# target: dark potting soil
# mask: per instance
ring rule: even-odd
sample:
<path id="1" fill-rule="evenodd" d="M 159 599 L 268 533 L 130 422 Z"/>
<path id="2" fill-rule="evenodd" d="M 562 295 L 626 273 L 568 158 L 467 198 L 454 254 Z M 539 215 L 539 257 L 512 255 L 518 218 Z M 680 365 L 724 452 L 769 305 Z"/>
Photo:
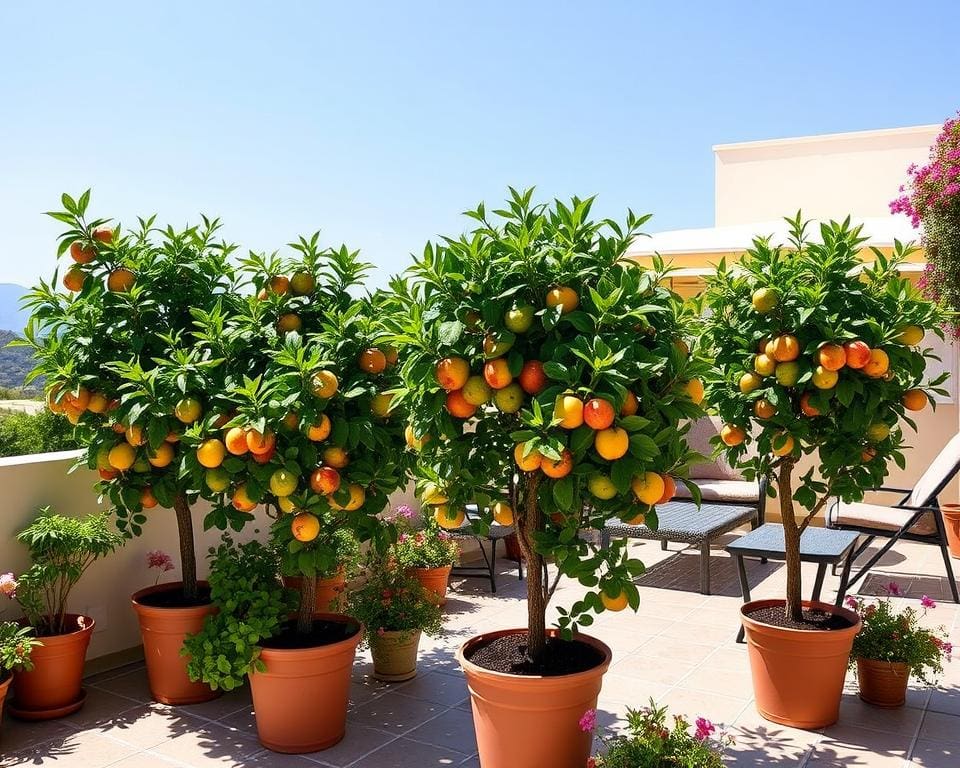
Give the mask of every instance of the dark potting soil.
<path id="1" fill-rule="evenodd" d="M 339 621 L 315 620 L 310 634 L 298 634 L 295 622 L 288 622 L 283 625 L 280 633 L 262 642 L 261 647 L 271 649 L 283 649 L 288 650 L 314 648 L 332 644 L 348 639 L 356 635 L 360 630 L 359 624 L 354 621 L 345 622 Z"/>
<path id="2" fill-rule="evenodd" d="M 787 616 L 783 606 L 770 606 L 757 609 L 746 614 L 752 619 L 760 623 L 781 628 L 811 631 L 838 630 L 850 628 L 853 624 L 844 616 L 817 610 L 803 609 L 803 621 L 799 622 Z"/>
<path id="3" fill-rule="evenodd" d="M 199 586 L 197 598 L 187 600 L 181 589 L 175 589 L 159 591 L 144 596 L 136 601 L 140 604 L 151 607 L 164 608 L 185 608 L 209 605 L 211 601 L 211 591 L 209 587 Z"/>
<path id="4" fill-rule="evenodd" d="M 574 640 L 568 641 L 557 638 L 549 638 L 542 659 L 535 663 L 526 658 L 527 642 L 526 634 L 512 634 L 499 637 L 473 647 L 466 656 L 467 660 L 487 670 L 525 676 L 558 676 L 582 672 L 595 668 L 603 662 L 604 656 L 599 650 L 586 643 Z"/>

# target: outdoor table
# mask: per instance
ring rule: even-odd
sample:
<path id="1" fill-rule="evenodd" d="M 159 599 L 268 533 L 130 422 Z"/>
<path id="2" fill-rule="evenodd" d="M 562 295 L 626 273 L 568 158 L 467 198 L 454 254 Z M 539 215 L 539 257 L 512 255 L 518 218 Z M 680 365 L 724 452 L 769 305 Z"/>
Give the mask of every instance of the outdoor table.
<path id="1" fill-rule="evenodd" d="M 858 536 L 858 532 L 815 527 L 807 527 L 801 535 L 800 554 L 801 562 L 818 563 L 818 569 L 811 600 L 819 601 L 827 566 L 836 565 L 843 561 L 843 567 L 835 605 L 840 606 L 845 595 L 849 579 L 853 553 Z M 784 533 L 782 525 L 767 523 L 732 542 L 726 546 L 726 551 L 736 558 L 742 595 L 745 603 L 751 600 L 749 584 L 744 563 L 744 556 L 785 561 Z M 745 629 L 741 626 L 737 636 L 737 642 L 743 642 Z"/>
<path id="2" fill-rule="evenodd" d="M 454 566 L 450 574 L 467 578 L 484 578 L 488 580 L 493 593 L 497 592 L 496 573 L 495 569 L 498 542 L 515 533 L 515 526 L 505 526 L 494 523 L 490 525 L 489 530 L 485 536 L 481 536 L 474 532 L 470 525 L 470 520 L 478 515 L 478 509 L 476 505 L 470 504 L 466 506 L 467 519 L 462 527 L 447 531 L 453 536 L 459 538 L 473 538 L 477 543 L 484 561 L 484 566 Z M 523 580 L 523 566 L 522 559 L 518 563 L 518 578 Z M 484 545 L 484 541 L 490 542 L 490 550 L 489 555 Z"/>

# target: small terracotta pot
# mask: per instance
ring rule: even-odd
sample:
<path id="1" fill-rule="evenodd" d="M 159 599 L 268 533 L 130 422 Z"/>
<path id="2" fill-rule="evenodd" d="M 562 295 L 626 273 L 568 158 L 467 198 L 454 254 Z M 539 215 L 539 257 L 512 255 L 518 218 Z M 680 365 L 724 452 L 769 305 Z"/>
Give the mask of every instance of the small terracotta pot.
<path id="1" fill-rule="evenodd" d="M 385 631 L 382 635 L 375 632 L 370 634 L 369 641 L 374 667 L 374 678 L 387 682 L 399 682 L 411 679 L 416 675 L 418 650 L 421 633 L 420 629 L 415 631 Z"/>
<path id="2" fill-rule="evenodd" d="M 16 671 L 13 681 L 13 699 L 7 708 L 10 714 L 21 719 L 44 720 L 62 717 L 77 711 L 82 707 L 85 697 L 82 687 L 83 669 L 87 650 L 95 624 L 93 618 L 75 614 L 66 614 L 66 626 L 76 629 L 63 634 L 39 637 L 40 645 L 35 646 L 31 651 L 32 671 Z"/>
<path id="3" fill-rule="evenodd" d="M 9 687 L 13 677 L 12 673 L 8 671 L 0 679 L 0 721 L 2 721 L 3 710 L 3 706 L 7 693 Z"/>
<path id="4" fill-rule="evenodd" d="M 407 568 L 407 574 L 420 582 L 426 592 L 434 596 L 438 605 L 442 606 L 446 604 L 446 596 L 449 579 L 452 569 L 451 565 L 441 567 L 427 568 Z"/>
<path id="5" fill-rule="evenodd" d="M 507 559 L 517 562 L 521 562 L 524 558 L 517 534 L 513 533 L 504 538 Z"/>
<path id="6" fill-rule="evenodd" d="M 579 633 L 575 638 L 594 647 L 603 654 L 603 661 L 593 669 L 574 674 L 550 677 L 516 675 L 488 670 L 470 662 L 465 656 L 477 645 L 509 634 L 526 634 L 527 629 L 510 629 L 492 632 L 472 638 L 458 649 L 457 658 L 465 673 L 470 693 L 480 764 L 484 768 L 583 768 L 590 754 L 594 734 L 580 730 L 579 721 L 587 710 L 595 709 L 603 675 L 609 666 L 613 654 L 603 642 Z"/>
<path id="7" fill-rule="evenodd" d="M 212 604 L 180 608 L 145 606 L 141 601 L 147 596 L 167 591 L 182 590 L 182 582 L 173 582 L 146 588 L 135 593 L 131 599 L 139 620 L 151 696 L 158 702 L 170 705 L 187 705 L 211 700 L 221 695 L 221 691 L 215 691 L 202 681 L 192 682 L 187 675 L 188 657 L 180 655 L 185 635 L 198 633 L 202 629 L 205 618 L 216 610 Z M 206 582 L 200 582 L 200 586 L 207 587 Z"/>
<path id="8" fill-rule="evenodd" d="M 757 710 L 766 720 L 801 729 L 814 729 L 829 726 L 837 721 L 844 682 L 853 641 L 861 626 L 859 616 L 852 611 L 822 602 L 803 601 L 802 606 L 843 616 L 851 622 L 850 628 L 827 631 L 813 631 L 776 627 L 753 620 L 749 615 L 751 611 L 772 606 L 785 607 L 785 600 L 767 600 L 750 601 L 741 607 L 741 620 L 745 628 Z"/>
<path id="9" fill-rule="evenodd" d="M 338 612 L 344 610 L 346 606 L 346 571 L 341 567 L 333 576 L 317 579 L 315 603 L 315 612 L 321 613 L 333 611 Z M 299 591 L 301 584 L 301 577 L 283 576 L 282 581 L 286 588 Z"/>
<path id="10" fill-rule="evenodd" d="M 945 528 L 948 546 L 951 555 L 956 558 L 960 558 L 960 504 L 947 503 L 940 506 L 940 511 Z"/>
<path id="11" fill-rule="evenodd" d="M 860 699 L 872 705 L 885 708 L 896 708 L 904 705 L 910 674 L 910 668 L 906 663 L 881 661 L 864 659 L 857 659 L 857 671 Z"/>
<path id="12" fill-rule="evenodd" d="M 298 754 L 328 749 L 344 737 L 352 669 L 357 645 L 361 638 L 361 626 L 356 620 L 341 614 L 316 614 L 315 619 L 342 622 L 356 628 L 352 636 L 328 645 L 301 649 L 262 648 L 260 659 L 266 666 L 265 671 L 253 673 L 249 676 L 259 740 L 263 746 L 276 752 Z"/>

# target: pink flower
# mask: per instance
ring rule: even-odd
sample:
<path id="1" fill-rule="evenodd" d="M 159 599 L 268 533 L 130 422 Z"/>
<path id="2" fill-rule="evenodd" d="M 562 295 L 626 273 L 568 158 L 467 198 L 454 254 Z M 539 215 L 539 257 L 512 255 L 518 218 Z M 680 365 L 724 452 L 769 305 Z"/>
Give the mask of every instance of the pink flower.
<path id="1" fill-rule="evenodd" d="M 716 729 L 715 725 L 709 720 L 702 717 L 698 717 L 695 722 L 696 727 L 696 731 L 694 735 L 697 740 L 704 741 L 711 737 Z"/>
<path id="2" fill-rule="evenodd" d="M 385 635 L 385 630 L 382 626 L 377 630 L 377 634 L 381 637 Z"/>
<path id="3" fill-rule="evenodd" d="M 17 582 L 14 577 L 13 573 L 6 573 L 4 574 L 0 574 L 0 593 L 11 599 L 15 598 L 17 586 Z"/>
<path id="4" fill-rule="evenodd" d="M 596 709 L 588 709 L 579 720 L 579 727 L 582 732 L 590 732 L 594 730 L 596 726 Z"/>
<path id="5" fill-rule="evenodd" d="M 920 602 L 922 607 L 926 609 L 932 609 L 936 607 L 936 604 L 934 600 L 926 595 L 923 595 Z"/>
<path id="6" fill-rule="evenodd" d="M 859 607 L 859 603 L 856 597 L 851 596 L 847 596 L 844 601 L 846 606 L 852 610 L 857 610 Z"/>
<path id="7" fill-rule="evenodd" d="M 154 550 L 147 553 L 147 564 L 148 568 L 156 568 L 162 572 L 167 572 L 174 569 L 174 565 L 171 556 L 161 550 Z"/>
<path id="8" fill-rule="evenodd" d="M 901 596 L 902 592 L 899 586 L 896 582 L 891 582 L 884 588 L 887 593 L 892 596 Z"/>
<path id="9" fill-rule="evenodd" d="M 596 761 L 594 757 L 588 757 L 586 764 L 586 768 L 596 768 Z"/>
<path id="10" fill-rule="evenodd" d="M 395 515 L 399 517 L 405 518 L 407 520 L 412 520 L 416 518 L 416 513 L 409 505 L 400 505 L 396 508 Z"/>

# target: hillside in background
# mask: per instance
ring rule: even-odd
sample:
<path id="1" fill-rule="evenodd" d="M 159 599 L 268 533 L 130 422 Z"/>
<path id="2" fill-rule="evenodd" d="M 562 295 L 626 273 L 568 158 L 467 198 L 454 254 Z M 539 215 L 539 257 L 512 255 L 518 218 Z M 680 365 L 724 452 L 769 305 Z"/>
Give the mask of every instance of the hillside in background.
<path id="1" fill-rule="evenodd" d="M 0 329 L 17 333 L 21 333 L 26 324 L 29 313 L 20 309 L 20 299 L 26 293 L 28 289 L 16 284 L 0 283 Z"/>
<path id="2" fill-rule="evenodd" d="M 25 376 L 33 368 L 33 361 L 30 349 L 25 347 L 6 348 L 6 344 L 20 334 L 5 330 L 0 330 L 0 387 L 9 388 L 19 388 L 23 386 Z M 34 382 L 31 387 L 36 388 L 38 383 Z"/>

